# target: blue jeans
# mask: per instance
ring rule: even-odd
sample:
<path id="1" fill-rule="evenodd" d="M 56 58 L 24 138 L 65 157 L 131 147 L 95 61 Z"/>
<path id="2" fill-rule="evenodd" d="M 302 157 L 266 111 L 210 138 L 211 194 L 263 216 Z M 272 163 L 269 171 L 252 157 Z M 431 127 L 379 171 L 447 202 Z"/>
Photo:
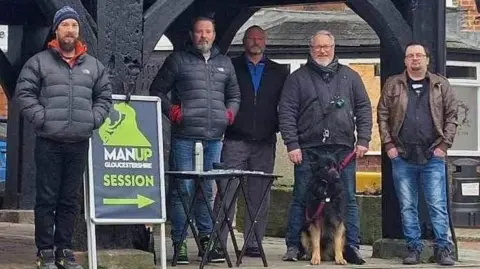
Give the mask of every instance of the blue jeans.
<path id="1" fill-rule="evenodd" d="M 403 232 L 406 239 L 408 249 L 412 250 L 423 251 L 423 245 L 420 240 L 421 232 L 418 215 L 418 188 L 420 183 L 422 186 L 435 237 L 435 247 L 440 248 L 446 248 L 450 250 L 451 245 L 449 239 L 449 219 L 447 210 L 446 187 L 445 162 L 444 158 L 433 157 L 425 164 L 412 164 L 400 157 L 397 157 L 392 160 L 392 168 L 394 185 L 399 202 L 403 228 Z"/>
<path id="2" fill-rule="evenodd" d="M 301 248 L 301 230 L 305 220 L 305 198 L 310 180 L 312 179 L 312 172 L 306 152 L 302 148 L 302 163 L 294 166 L 294 183 L 293 198 L 290 205 L 286 237 L 286 243 L 287 247 L 296 247 Z M 355 195 L 356 191 L 356 163 L 353 159 L 344 169 L 341 174 L 341 178 L 344 182 L 347 205 L 345 213 L 346 241 L 347 246 L 353 247 L 358 249 L 360 243 L 359 238 L 359 223 L 358 208 Z M 342 162 L 345 157 L 353 150 L 344 146 L 325 146 L 308 149 L 318 152 L 316 154 L 331 154 L 335 155 L 338 163 Z"/>
<path id="3" fill-rule="evenodd" d="M 195 182 L 192 180 L 176 180 L 180 187 L 181 193 L 189 206 L 192 201 L 192 196 L 196 200 L 194 204 L 195 222 L 200 238 L 209 235 L 212 230 L 212 219 L 209 214 L 207 206 L 212 210 L 214 201 L 213 192 L 214 180 L 204 181 L 203 188 L 208 204 L 206 205 L 201 193 L 195 193 Z M 173 170 L 180 171 L 194 171 L 194 164 L 195 142 L 198 140 L 172 137 L 171 148 Z M 182 237 L 182 233 L 186 220 L 186 215 L 177 189 L 172 184 L 171 195 L 172 193 L 171 209 L 171 221 L 172 225 L 171 232 L 171 236 L 174 243 L 182 241 L 186 238 Z M 204 170 L 207 171 L 213 169 L 213 163 L 219 163 L 222 145 L 221 141 L 217 140 L 202 140 L 204 159 Z"/>

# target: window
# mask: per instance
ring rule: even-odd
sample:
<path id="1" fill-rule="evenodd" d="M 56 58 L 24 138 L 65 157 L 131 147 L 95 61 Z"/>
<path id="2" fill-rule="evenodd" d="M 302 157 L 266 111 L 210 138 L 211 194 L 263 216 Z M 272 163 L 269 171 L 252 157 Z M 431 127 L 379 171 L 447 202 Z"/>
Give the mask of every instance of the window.
<path id="1" fill-rule="evenodd" d="M 478 113 L 478 86 L 462 86 L 452 85 L 459 103 L 458 114 L 458 120 L 457 133 L 451 150 L 474 151 L 478 151 L 479 147 L 478 130 L 478 121 L 477 117 Z"/>
<path id="2" fill-rule="evenodd" d="M 447 78 L 452 79 L 471 79 L 476 80 L 477 78 L 477 70 L 475 66 L 446 66 L 446 74 Z"/>
<path id="3" fill-rule="evenodd" d="M 449 7 L 457 7 L 457 1 L 460 1 L 458 0 L 446 0 L 446 5 L 447 9 Z"/>
<path id="4" fill-rule="evenodd" d="M 480 84 L 480 64 L 473 62 L 448 61 L 446 71 L 448 79 L 456 95 L 457 101 L 459 102 L 458 113 L 458 120 L 457 133 L 449 155 L 454 156 L 480 156 L 480 129 L 479 118 Z"/>

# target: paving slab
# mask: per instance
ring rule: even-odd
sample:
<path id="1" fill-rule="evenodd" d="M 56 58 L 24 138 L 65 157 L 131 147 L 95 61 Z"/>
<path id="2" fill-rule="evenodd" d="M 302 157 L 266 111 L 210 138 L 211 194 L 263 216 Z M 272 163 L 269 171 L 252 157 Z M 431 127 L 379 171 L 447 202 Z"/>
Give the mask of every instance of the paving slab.
<path id="1" fill-rule="evenodd" d="M 34 230 L 34 226 L 30 224 L 0 223 L 0 269 L 34 269 L 35 257 Z M 372 253 L 372 246 L 362 245 L 360 251 L 366 258 L 367 264 L 359 266 L 353 265 L 339 266 L 335 265 L 331 262 L 323 262 L 318 266 L 311 266 L 308 261 L 290 262 L 283 262 L 281 258 L 285 251 L 285 246 L 284 239 L 267 237 L 264 241 L 264 247 L 266 252 L 269 268 L 316 268 L 320 269 L 327 268 L 362 268 L 366 269 L 395 268 L 406 268 L 401 263 L 400 259 L 394 259 L 390 260 L 370 258 Z M 459 242 L 459 248 L 460 260 L 454 268 L 480 268 L 480 242 Z M 197 250 L 194 240 L 190 238 L 188 241 L 188 250 L 191 261 L 190 265 L 186 266 L 178 266 L 175 268 L 184 269 L 199 268 L 199 262 L 196 261 L 197 255 Z M 264 268 L 260 258 L 255 258 L 245 257 L 240 267 L 246 269 L 257 269 Z M 171 241 L 167 238 L 167 252 L 168 268 L 172 268 L 170 264 L 173 251 L 171 245 Z M 408 266 L 408 268 L 445 268 L 432 264 L 422 264 L 415 266 Z M 228 268 L 226 263 L 221 264 L 209 264 L 204 268 Z M 241 233 L 236 233 L 237 238 L 240 243 L 243 242 Z M 158 236 L 155 237 L 156 241 L 157 251 L 160 245 Z M 233 266 L 235 267 L 236 258 L 232 257 Z M 228 249 L 233 249 L 231 242 Z"/>

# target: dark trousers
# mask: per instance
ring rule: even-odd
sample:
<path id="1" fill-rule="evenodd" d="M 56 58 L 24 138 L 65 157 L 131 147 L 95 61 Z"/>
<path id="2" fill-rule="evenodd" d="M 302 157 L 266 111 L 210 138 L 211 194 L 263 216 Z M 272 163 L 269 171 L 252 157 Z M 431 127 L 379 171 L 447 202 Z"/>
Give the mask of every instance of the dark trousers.
<path id="1" fill-rule="evenodd" d="M 222 154 L 221 158 L 226 167 L 230 169 L 238 169 L 256 171 L 261 171 L 267 173 L 272 173 L 274 168 L 275 156 L 275 143 L 250 142 L 241 140 L 235 140 L 225 139 L 223 143 Z M 246 197 L 252 210 L 252 214 L 260 205 L 260 201 L 264 192 L 268 185 L 268 180 L 255 177 L 248 177 L 246 181 Z M 263 239 L 268 218 L 268 212 L 270 201 L 270 192 L 269 190 L 260 211 L 254 231 L 259 237 L 260 241 Z M 232 201 L 236 187 L 239 184 L 238 179 L 231 183 L 226 193 L 224 199 L 227 205 Z M 252 224 L 245 206 L 244 217 L 244 235 L 245 237 Z M 220 240 L 226 243 L 228 235 L 228 228 L 225 224 L 225 228 L 222 230 Z M 257 243 L 253 234 L 248 242 L 245 242 L 248 247 L 257 247 Z M 220 191 L 224 191 L 228 182 L 224 180 L 220 182 Z M 235 212 L 235 200 L 234 205 L 228 215 L 232 220 Z M 218 212 L 218 199 L 215 199 L 215 206 L 216 212 Z"/>
<path id="2" fill-rule="evenodd" d="M 72 249 L 72 237 L 75 219 L 77 211 L 77 195 L 81 185 L 86 164 L 88 149 L 88 140 L 77 143 L 64 143 L 38 137 L 36 140 L 36 145 L 34 154 L 36 165 L 36 194 L 35 217 L 35 238 L 37 250 L 53 249 L 55 245 L 59 249 Z"/>

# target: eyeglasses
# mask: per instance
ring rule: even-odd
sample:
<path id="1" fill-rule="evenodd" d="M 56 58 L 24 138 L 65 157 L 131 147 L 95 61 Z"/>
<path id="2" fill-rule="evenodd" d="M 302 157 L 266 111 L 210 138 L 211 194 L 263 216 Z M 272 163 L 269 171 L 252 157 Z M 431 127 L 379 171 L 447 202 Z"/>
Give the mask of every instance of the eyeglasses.
<path id="1" fill-rule="evenodd" d="M 324 51 L 328 51 L 332 49 L 334 45 L 334 44 L 330 45 L 318 45 L 314 46 L 310 45 L 310 48 L 314 50 L 321 50 L 323 49 Z"/>
<path id="2" fill-rule="evenodd" d="M 416 54 L 408 54 L 407 53 L 406 58 L 410 60 L 415 58 L 420 59 L 426 57 L 426 54 L 418 53 L 414 53 Z"/>

